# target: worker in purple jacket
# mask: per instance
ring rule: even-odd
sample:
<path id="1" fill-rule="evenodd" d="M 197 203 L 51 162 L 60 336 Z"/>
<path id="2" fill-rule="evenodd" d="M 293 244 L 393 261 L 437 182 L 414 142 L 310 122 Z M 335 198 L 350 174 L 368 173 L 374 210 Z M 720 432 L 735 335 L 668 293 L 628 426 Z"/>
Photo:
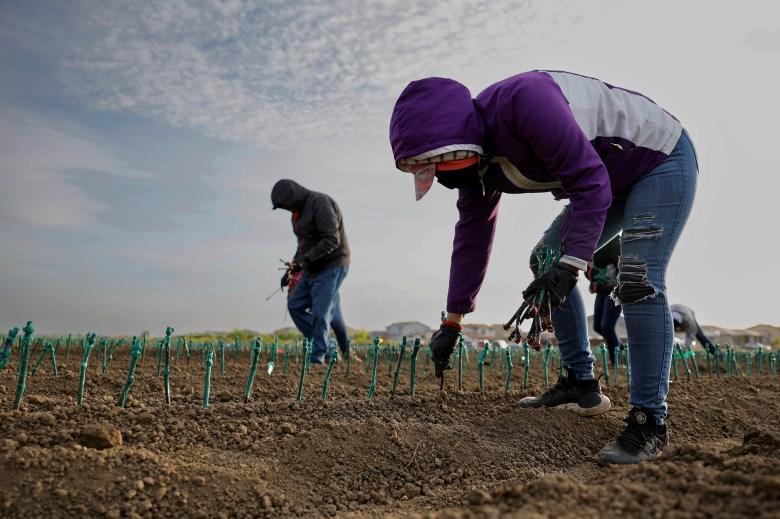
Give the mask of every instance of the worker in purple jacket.
<path id="1" fill-rule="evenodd" d="M 487 269 L 502 193 L 551 192 L 555 198 L 569 200 L 560 215 L 549 225 L 537 247 L 550 247 L 560 253 L 560 260 L 540 275 L 535 253 L 530 256 L 535 279 L 523 293 L 523 299 L 548 294 L 555 309 L 552 316 L 565 373 L 555 385 L 539 396 L 524 398 L 518 403 L 521 408 L 559 407 L 588 417 L 607 412 L 611 405 L 594 376 L 594 357 L 589 346 L 585 308 L 576 286 L 579 272 L 587 270 L 596 250 L 622 232 L 617 286 L 613 298 L 623 307 L 632 364 L 629 409 L 626 428 L 596 456 L 600 462 L 623 464 L 640 462 L 658 453 L 668 444 L 666 400 L 674 332 L 664 279 L 670 257 L 689 215 L 694 198 L 698 169 L 694 146 L 678 120 L 643 95 L 576 74 L 553 71 L 524 72 L 489 86 L 474 99 L 464 85 L 447 78 L 427 78 L 408 84 L 395 104 L 390 124 L 390 139 L 397 168 L 413 174 L 417 200 L 423 197 L 435 181 L 458 192 L 459 219 L 455 227 L 446 318 L 429 342 L 438 376 L 449 367 L 449 359 L 459 335 L 464 315 L 473 311 Z"/>

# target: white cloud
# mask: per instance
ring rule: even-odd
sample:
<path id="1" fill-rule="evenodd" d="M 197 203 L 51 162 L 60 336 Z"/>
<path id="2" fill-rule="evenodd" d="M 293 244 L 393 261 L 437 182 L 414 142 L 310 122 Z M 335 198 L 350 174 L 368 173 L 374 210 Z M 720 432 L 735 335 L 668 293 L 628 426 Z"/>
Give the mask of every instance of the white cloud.
<path id="1" fill-rule="evenodd" d="M 89 140 L 68 130 L 77 131 L 68 125 L 41 118 L 33 112 L 9 109 L 0 111 L 0 177 L 3 183 L 3 194 L 0 206 L 0 220 L 5 225 L 27 225 L 35 227 L 76 228 L 84 226 L 94 221 L 99 213 L 108 207 L 102 202 L 89 197 L 69 182 L 66 173 L 70 171 L 87 170 L 104 172 L 116 175 L 132 177 L 146 177 L 148 173 L 131 168 Z"/>

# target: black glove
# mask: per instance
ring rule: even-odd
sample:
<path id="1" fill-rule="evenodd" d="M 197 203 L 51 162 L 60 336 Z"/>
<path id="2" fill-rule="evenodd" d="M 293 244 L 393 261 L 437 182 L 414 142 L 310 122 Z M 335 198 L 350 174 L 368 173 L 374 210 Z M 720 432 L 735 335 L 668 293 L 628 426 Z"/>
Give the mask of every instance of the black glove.
<path id="1" fill-rule="evenodd" d="M 448 362 L 453 352 L 460 335 L 462 327 L 448 321 L 444 321 L 439 328 L 432 336 L 429 345 L 431 352 L 431 358 L 434 364 L 435 374 L 437 378 L 442 378 L 444 370 L 452 369 Z"/>
<path id="2" fill-rule="evenodd" d="M 303 270 L 302 266 L 294 262 L 289 262 L 291 263 L 287 263 L 288 267 L 285 272 L 281 279 L 280 286 L 283 288 L 288 286 L 290 282 L 290 277 L 295 274 Z"/>
<path id="3" fill-rule="evenodd" d="M 546 272 L 529 284 L 528 288 L 523 293 L 523 298 L 528 299 L 534 296 L 538 296 L 541 290 L 544 290 L 550 301 L 553 308 L 564 302 L 577 283 L 578 277 L 578 271 L 567 266 L 554 262 Z"/>
<path id="4" fill-rule="evenodd" d="M 707 351 L 712 355 L 716 355 L 717 351 L 715 344 L 709 341 L 708 341 L 702 344 L 706 351 Z"/>
<path id="5" fill-rule="evenodd" d="M 290 271 L 289 269 L 285 271 L 285 272 L 281 279 L 281 288 L 287 287 L 289 285 L 290 279 Z"/>

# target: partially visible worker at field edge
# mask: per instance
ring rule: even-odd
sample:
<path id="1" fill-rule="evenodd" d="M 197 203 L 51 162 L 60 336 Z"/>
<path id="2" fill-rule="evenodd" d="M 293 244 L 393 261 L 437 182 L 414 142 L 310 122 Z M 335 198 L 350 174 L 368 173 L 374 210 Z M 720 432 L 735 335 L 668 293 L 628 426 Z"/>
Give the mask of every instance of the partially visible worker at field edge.
<path id="1" fill-rule="evenodd" d="M 675 332 L 684 332 L 686 336 L 685 339 L 685 345 L 690 346 L 694 344 L 694 340 L 698 340 L 700 345 L 712 354 L 716 354 L 716 346 L 703 332 L 696 319 L 694 311 L 690 308 L 684 305 L 678 304 L 674 304 L 670 306 Z"/>
<path id="2" fill-rule="evenodd" d="M 336 202 L 328 195 L 312 191 L 289 179 L 278 180 L 272 189 L 271 198 L 273 209 L 281 208 L 292 212 L 292 226 L 297 239 L 297 246 L 292 262 L 291 273 L 302 271 L 302 275 L 287 303 L 290 315 L 299 331 L 312 342 L 311 364 L 322 364 L 327 362 L 326 356 L 330 342 L 329 327 L 337 316 L 337 325 L 344 323 L 340 310 L 339 289 L 348 271 L 350 260 L 350 252 L 340 209 Z"/>
<path id="3" fill-rule="evenodd" d="M 614 366 L 616 361 L 615 349 L 622 351 L 623 347 L 616 332 L 616 326 L 623 308 L 612 299 L 611 295 L 617 285 L 617 279 L 620 250 L 620 234 L 611 240 L 605 245 L 595 252 L 592 264 L 585 274 L 590 283 L 589 291 L 595 295 L 593 319 L 593 325 L 594 331 L 603 337 L 612 366 Z"/>
<path id="4" fill-rule="evenodd" d="M 538 301 L 549 296 L 553 321 L 565 375 L 541 396 L 524 398 L 519 403 L 520 408 L 559 408 L 590 416 L 607 412 L 611 405 L 594 376 L 594 357 L 589 346 L 584 304 L 576 286 L 579 271 L 587 270 L 595 251 L 622 231 L 621 253 L 615 298 L 623 307 L 631 355 L 630 407 L 625 429 L 596 455 L 600 463 L 638 463 L 660 452 L 668 443 L 666 398 L 673 347 L 673 328 L 664 277 L 672 253 L 692 207 L 698 172 L 693 144 L 679 121 L 642 94 L 610 86 L 597 79 L 560 71 L 529 71 L 490 85 L 473 100 L 467 87 L 451 79 L 433 77 L 411 82 L 397 99 L 390 122 L 390 139 L 397 168 L 413 174 L 416 198 L 421 199 L 435 181 L 458 192 L 459 220 L 455 226 L 446 319 L 431 339 L 430 346 L 437 373 L 442 376 L 457 340 L 464 315 L 473 311 L 487 268 L 502 193 L 551 192 L 556 199 L 568 199 L 568 204 L 545 232 L 536 250 L 554 249 L 562 256 L 541 273 L 535 254 L 530 257 L 535 278 L 523 293 L 523 300 Z M 516 233 L 529 225 L 514 222 Z"/>

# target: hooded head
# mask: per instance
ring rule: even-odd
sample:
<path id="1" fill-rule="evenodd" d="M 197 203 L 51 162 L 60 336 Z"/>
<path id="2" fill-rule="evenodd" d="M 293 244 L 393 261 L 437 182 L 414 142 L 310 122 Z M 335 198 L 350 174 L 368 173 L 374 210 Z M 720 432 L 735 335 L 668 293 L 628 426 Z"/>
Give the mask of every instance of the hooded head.
<path id="1" fill-rule="evenodd" d="M 456 161 L 473 161 L 472 157 L 483 154 L 484 125 L 467 88 L 454 80 L 434 77 L 412 82 L 404 89 L 395 105 L 390 124 L 390 138 L 397 169 L 415 174 L 415 190 L 418 201 L 431 188 L 438 164 Z M 450 166 L 451 171 L 459 168 Z M 439 172 L 447 168 L 439 167 Z"/>
<path id="2" fill-rule="evenodd" d="M 282 208 L 292 211 L 301 209 L 304 201 L 310 191 L 294 181 L 287 179 L 282 179 L 277 182 L 272 189 L 271 198 L 273 209 Z"/>

